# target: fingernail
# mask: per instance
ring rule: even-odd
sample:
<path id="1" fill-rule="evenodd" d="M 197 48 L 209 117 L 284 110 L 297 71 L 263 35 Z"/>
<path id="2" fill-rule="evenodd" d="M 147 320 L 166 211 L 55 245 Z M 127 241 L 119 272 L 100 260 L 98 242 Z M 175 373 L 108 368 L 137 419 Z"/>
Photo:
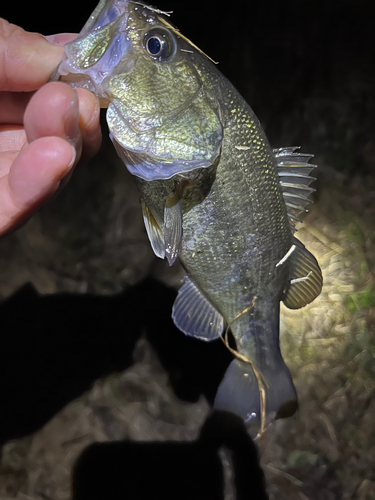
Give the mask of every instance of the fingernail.
<path id="1" fill-rule="evenodd" d="M 100 116 L 100 111 L 99 100 L 97 97 L 95 100 L 95 106 L 93 111 L 92 111 L 90 120 L 87 123 L 86 127 L 87 129 L 91 129 L 93 124 L 96 122 L 99 122 Z"/>
<path id="2" fill-rule="evenodd" d="M 77 152 L 75 147 L 73 145 L 72 148 L 72 154 L 71 159 L 68 166 L 67 167 L 67 172 L 71 171 L 77 159 Z"/>
<path id="3" fill-rule="evenodd" d="M 74 165 L 76 162 L 77 158 L 77 154 L 76 150 L 72 145 L 72 155 L 71 160 L 69 164 L 63 173 L 61 178 L 59 181 L 59 185 L 58 190 L 60 191 L 67 183 L 70 179 L 73 173 L 74 169 Z"/>
<path id="4" fill-rule="evenodd" d="M 60 33 L 56 34 L 44 36 L 45 39 L 50 43 L 57 46 L 63 46 L 77 37 L 77 34 L 71 33 Z"/>
<path id="5" fill-rule="evenodd" d="M 61 172 L 60 176 L 58 180 L 60 182 L 68 176 L 74 169 L 75 164 L 77 160 L 77 153 L 76 149 L 72 144 L 71 147 L 71 158 L 69 162 L 66 166 Z"/>
<path id="6" fill-rule="evenodd" d="M 74 93 L 74 97 L 65 115 L 64 120 L 64 126 L 66 135 L 68 141 L 74 144 L 78 140 L 79 134 L 79 114 L 78 97 L 76 92 L 73 88 Z"/>

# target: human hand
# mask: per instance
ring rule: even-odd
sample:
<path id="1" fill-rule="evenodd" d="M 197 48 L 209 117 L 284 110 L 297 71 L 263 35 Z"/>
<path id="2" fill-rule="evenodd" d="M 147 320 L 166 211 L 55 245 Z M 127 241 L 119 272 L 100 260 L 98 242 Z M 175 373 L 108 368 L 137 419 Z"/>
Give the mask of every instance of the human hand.
<path id="1" fill-rule="evenodd" d="M 48 37 L 52 44 L 41 35 L 28 32 L 0 18 L 0 236 L 21 226 L 39 209 L 65 184 L 78 162 L 82 163 L 95 154 L 100 147 L 101 135 L 99 120 L 99 104 L 97 98 L 91 93 L 83 89 L 73 89 L 61 82 L 55 82 L 44 85 L 61 59 L 63 51 L 61 45 L 71 40 L 75 35 L 62 34 Z"/>

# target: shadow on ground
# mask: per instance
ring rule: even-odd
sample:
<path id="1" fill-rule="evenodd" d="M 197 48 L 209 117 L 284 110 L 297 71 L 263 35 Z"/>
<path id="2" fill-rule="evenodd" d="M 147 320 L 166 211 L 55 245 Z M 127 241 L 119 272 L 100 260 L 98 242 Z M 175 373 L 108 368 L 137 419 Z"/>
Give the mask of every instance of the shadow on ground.
<path id="1" fill-rule="evenodd" d="M 27 285 L 0 305 L 0 330 L 2 334 L 0 357 L 0 378 L 2 382 L 0 392 L 0 443 L 32 433 L 42 426 L 68 403 L 90 389 L 94 381 L 115 372 L 121 372 L 133 364 L 133 348 L 143 331 L 156 352 L 163 366 L 167 371 L 176 396 L 182 400 L 194 402 L 203 394 L 212 402 L 218 385 L 232 357 L 219 341 L 208 344 L 184 336 L 173 324 L 170 313 L 176 295 L 175 291 L 153 280 L 147 280 L 121 294 L 109 297 L 104 296 L 61 294 L 41 297 L 31 285 Z"/>

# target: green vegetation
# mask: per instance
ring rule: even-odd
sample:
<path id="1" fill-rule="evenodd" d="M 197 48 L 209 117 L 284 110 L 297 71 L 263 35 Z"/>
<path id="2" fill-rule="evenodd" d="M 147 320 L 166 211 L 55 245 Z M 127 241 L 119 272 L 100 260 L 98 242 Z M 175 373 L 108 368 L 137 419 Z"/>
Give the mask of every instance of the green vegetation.
<path id="1" fill-rule="evenodd" d="M 364 309 L 367 310 L 375 307 L 375 289 L 368 287 L 363 290 L 361 290 L 350 295 L 347 302 L 347 307 L 350 312 L 360 311 Z"/>

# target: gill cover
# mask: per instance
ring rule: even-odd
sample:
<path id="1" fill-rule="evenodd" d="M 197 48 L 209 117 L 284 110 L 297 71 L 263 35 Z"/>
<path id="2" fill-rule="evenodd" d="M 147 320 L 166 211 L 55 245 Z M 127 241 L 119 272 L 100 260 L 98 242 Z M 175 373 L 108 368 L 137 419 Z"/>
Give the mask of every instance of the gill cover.
<path id="1" fill-rule="evenodd" d="M 175 175 L 210 166 L 219 155 L 223 132 L 217 101 L 205 88 L 195 63 L 203 57 L 196 49 L 188 44 L 160 15 L 160 11 L 137 2 L 121 0 L 101 0 L 77 39 L 65 46 L 65 57 L 54 75 L 76 87 L 83 87 L 94 92 L 108 109 L 107 118 L 111 138 L 119 155 L 132 174 L 147 180 L 168 179 Z"/>

